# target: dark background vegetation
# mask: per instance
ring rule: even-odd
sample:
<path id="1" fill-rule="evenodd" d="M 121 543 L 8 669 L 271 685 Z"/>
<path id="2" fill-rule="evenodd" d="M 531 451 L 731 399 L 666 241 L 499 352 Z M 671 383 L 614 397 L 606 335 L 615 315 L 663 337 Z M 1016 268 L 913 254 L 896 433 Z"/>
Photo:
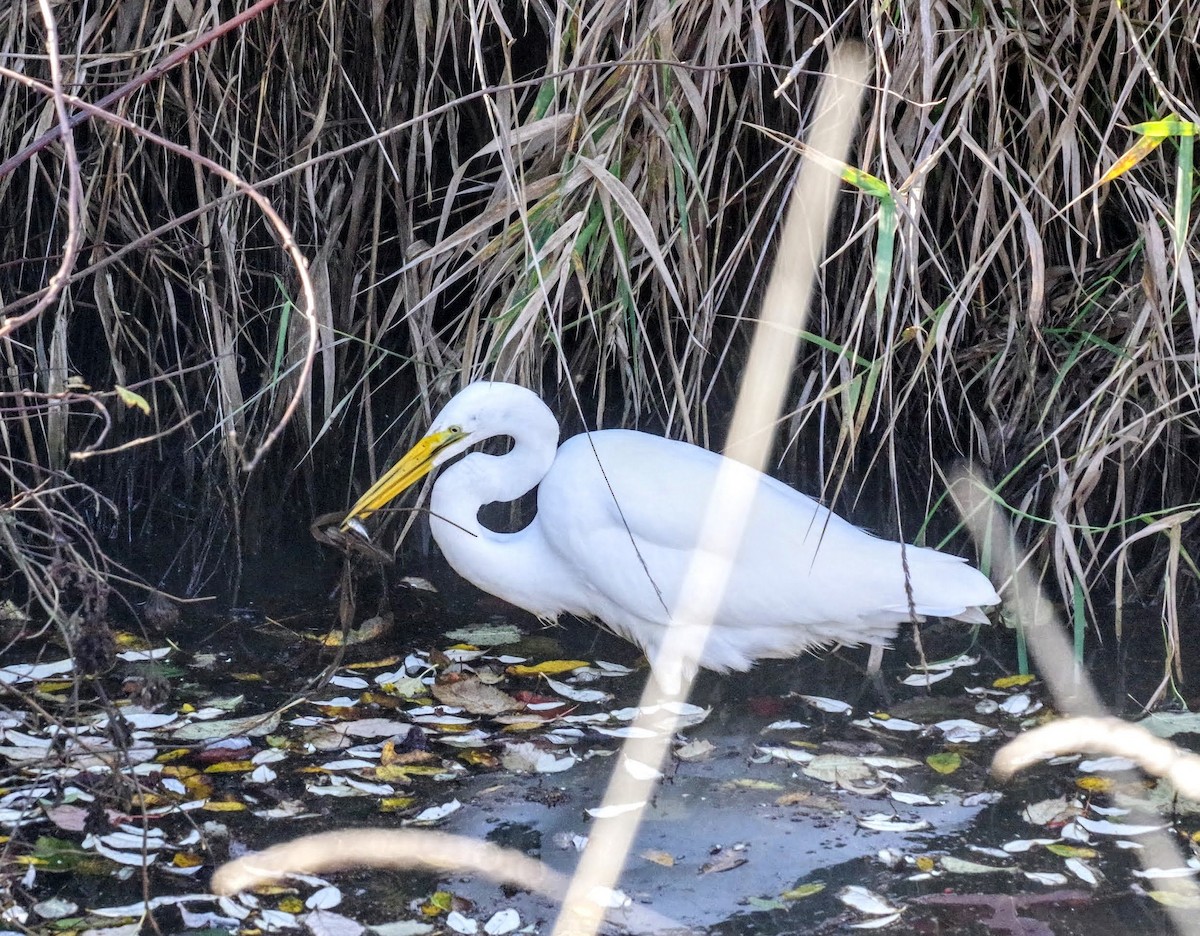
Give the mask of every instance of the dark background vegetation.
<path id="1" fill-rule="evenodd" d="M 898 209 L 893 257 L 878 266 L 879 200 L 847 184 L 830 235 L 778 452 L 777 473 L 882 533 L 935 541 L 957 525 L 946 491 L 953 466 L 970 458 L 1016 526 L 1038 576 L 1076 615 L 1110 633 L 1131 600 L 1161 606 L 1168 647 L 1179 644 L 1179 599 L 1194 594 L 1200 384 L 1188 144 L 1175 136 L 1109 184 L 1094 184 L 1139 137 L 1129 126 L 1174 114 L 1193 121 L 1200 5 L 1145 2 L 740 2 L 603 0 L 592 3 L 262 2 L 241 26 L 210 42 L 196 41 L 220 25 L 210 4 L 108 1 L 54 5 L 65 91 L 94 103 L 195 42 L 177 65 L 106 105 L 143 134 L 93 116 L 75 126 L 73 157 L 60 141 L 34 146 L 58 122 L 51 97 L 18 79 L 50 80 L 46 25 L 37 4 L 12 3 L 0 16 L 0 158 L 0 315 L 20 316 L 45 296 L 47 308 L 0 339 L 0 550 L 5 594 L 42 621 L 101 614 L 120 578 L 140 578 L 182 594 L 213 593 L 238 576 L 244 561 L 273 563 L 316 514 L 344 507 L 464 380 L 488 375 L 540 388 L 568 426 L 633 425 L 719 447 L 773 245 L 823 65 L 837 41 L 862 40 L 876 63 L 852 164 L 885 182 Z M 230 176 L 255 186 L 288 224 L 313 276 L 317 341 L 311 379 L 301 384 L 308 335 L 299 280 L 278 235 Z M 62 290 L 47 291 L 68 244 L 70 171 L 79 171 L 78 253 Z M 252 472 L 244 469 L 298 391 L 301 405 Z M 176 142 L 228 171 L 223 177 L 162 142 Z M 226 20 L 252 8 L 245 2 L 218 5 Z"/>

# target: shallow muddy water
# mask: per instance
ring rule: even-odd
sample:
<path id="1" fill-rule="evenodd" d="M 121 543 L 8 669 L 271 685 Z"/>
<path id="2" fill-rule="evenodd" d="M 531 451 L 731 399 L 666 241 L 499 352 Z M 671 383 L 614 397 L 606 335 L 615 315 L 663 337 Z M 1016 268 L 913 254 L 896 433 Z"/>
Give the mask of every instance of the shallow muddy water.
<path id="1" fill-rule="evenodd" d="M 130 731 L 149 751 L 137 774 L 141 799 L 53 747 L 42 760 L 9 760 L 5 773 L 7 922 L 51 931 L 31 908 L 52 898 L 77 904 L 78 929 L 132 919 L 139 900 L 198 895 L 181 909 L 168 903 L 154 910 L 165 931 L 277 926 L 313 930 L 329 922 L 311 916 L 320 881 L 302 881 L 233 906 L 203 897 L 215 863 L 295 836 L 343 827 L 426 828 L 511 847 L 569 875 L 600 818 L 590 816 L 620 758 L 618 733 L 646 678 L 635 648 L 577 621 L 552 630 L 467 588 L 448 593 L 409 587 L 391 591 L 392 629 L 346 649 L 331 686 L 312 682 L 338 651 L 318 643 L 335 616 L 324 595 L 305 601 L 282 588 L 238 613 L 186 614 L 175 649 L 156 662 L 121 661 L 106 678 L 110 694 L 148 677 L 166 684 L 153 713 L 173 721 Z M 1169 822 L 1128 802 L 1146 794 L 1142 779 L 1072 761 L 1039 767 L 1010 786 L 997 786 L 988 775 L 989 759 L 1005 738 L 1045 717 L 1052 706 L 1038 682 L 1009 684 L 1011 645 L 999 629 L 978 637 L 957 625 L 925 629 L 926 658 L 977 657 L 928 689 L 902 684 L 917 656 L 909 638 L 901 638 L 878 681 L 863 677 L 864 650 L 766 664 L 750 674 L 702 675 L 691 698 L 697 713 L 672 746 L 676 754 L 645 816 L 618 886 L 628 900 L 695 932 L 776 934 L 841 930 L 846 925 L 886 923 L 891 932 L 967 931 L 1040 933 L 1163 932 L 1169 926 L 1154 895 L 1171 883 L 1136 877 L 1137 826 Z M 390 932 L 469 932 L 514 911 L 521 926 L 548 933 L 558 910 L 552 901 L 468 875 L 356 870 L 322 876 L 339 894 L 329 912 L 350 926 L 401 924 Z M 80 803 L 95 836 L 119 827 L 164 832 L 167 844 L 150 868 L 115 864 L 71 824 L 82 816 L 53 810 L 63 801 Z M 488 683 L 520 702 L 524 714 L 501 716 L 446 705 L 428 684 L 436 672 L 488 673 Z M 8 697 L 8 751 L 49 730 L 46 721 Z M 509 636 L 472 657 L 449 632 L 482 624 Z M 17 686 L 40 693 L 43 706 L 70 722 L 69 691 L 48 680 Z M 48 847 L 39 837 L 78 845 L 86 861 L 47 862 Z M 551 677 L 514 670 L 517 657 L 531 667 L 563 660 L 581 663 Z M 562 693 L 597 690 L 612 695 L 603 701 L 562 702 Z M 1133 831 L 1090 833 L 1082 825 L 1103 817 Z M 1196 828 L 1192 816 L 1177 815 L 1166 833 L 1178 838 Z M 289 706 L 259 732 L 243 720 Z M 84 689 L 80 724 L 100 713 Z M 203 724 L 228 726 L 206 737 L 193 733 Z M 101 919 L 89 911 L 105 908 L 132 911 Z M 618 930 L 627 911 L 616 910 L 609 919 Z"/>

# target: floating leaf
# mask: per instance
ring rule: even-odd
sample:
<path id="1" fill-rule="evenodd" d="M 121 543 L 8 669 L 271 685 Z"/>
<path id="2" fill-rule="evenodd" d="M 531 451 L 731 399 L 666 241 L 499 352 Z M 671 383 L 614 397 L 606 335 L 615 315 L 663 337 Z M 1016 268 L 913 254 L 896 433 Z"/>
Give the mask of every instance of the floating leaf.
<path id="1" fill-rule="evenodd" d="M 681 761 L 689 762 L 702 760 L 711 756 L 716 749 L 714 745 L 706 739 L 699 739 L 679 746 L 674 751 L 674 756 Z"/>
<path id="2" fill-rule="evenodd" d="M 541 749 L 531 742 L 508 743 L 500 757 L 501 763 L 506 769 L 515 773 L 557 773 L 569 769 L 579 761 L 574 755 L 559 756 L 554 752 Z"/>
<path id="3" fill-rule="evenodd" d="M 444 704 L 459 707 L 473 714 L 482 715 L 495 715 L 516 710 L 521 707 L 517 700 L 494 686 L 487 685 L 474 676 L 450 680 L 438 680 L 431 688 L 431 692 L 438 701 Z"/>
<path id="4" fill-rule="evenodd" d="M 941 670 L 934 670 L 932 669 L 927 672 L 915 673 L 910 674 L 901 679 L 902 684 L 922 688 L 927 688 L 935 683 L 954 675 L 953 669 Z"/>
<path id="5" fill-rule="evenodd" d="M 1047 886 L 1061 886 L 1067 883 L 1068 879 L 1065 875 L 1055 872 L 1024 872 L 1024 877 L 1035 882 Z"/>
<path id="6" fill-rule="evenodd" d="M 1146 879 L 1167 879 L 1192 877 L 1200 873 L 1200 869 L 1185 866 L 1165 869 L 1155 867 L 1143 869 L 1135 869 L 1131 872 L 1134 876 Z"/>
<path id="7" fill-rule="evenodd" d="M 447 927 L 461 936 L 473 936 L 478 930 L 478 923 L 473 919 L 466 917 L 458 911 L 451 911 L 447 916 L 445 922 Z"/>
<path id="8" fill-rule="evenodd" d="M 1030 674 L 1019 674 L 999 678 L 993 681 L 992 686 L 998 689 L 1007 689 L 1025 686 L 1033 682 L 1037 676 Z"/>
<path id="9" fill-rule="evenodd" d="M 518 929 L 521 924 L 520 916 L 516 910 L 511 908 L 507 908 L 494 913 L 484 925 L 484 932 L 490 936 L 503 936 Z"/>
<path id="10" fill-rule="evenodd" d="M 1092 834 L 1103 835 L 1137 836 L 1161 830 L 1167 828 L 1166 824 L 1140 825 L 1113 822 L 1108 820 L 1095 820 L 1079 815 L 1075 820 L 1083 829 Z"/>
<path id="11" fill-rule="evenodd" d="M 520 642 L 524 638 L 524 634 L 515 626 L 508 624 L 478 624 L 446 631 L 445 636 L 449 639 L 481 647 L 487 647 Z"/>
<path id="12" fill-rule="evenodd" d="M 884 916 L 897 912 L 898 908 L 881 895 L 858 885 L 848 885 L 838 892 L 837 897 L 844 904 L 861 913 L 874 916 Z"/>
<path id="13" fill-rule="evenodd" d="M 861 758 L 838 754 L 828 754 L 812 757 L 802 769 L 805 775 L 823 782 L 853 781 L 873 777 L 873 771 L 865 764 Z"/>
<path id="14" fill-rule="evenodd" d="M 930 828 L 930 824 L 924 820 L 904 820 L 894 815 L 880 813 L 856 819 L 858 826 L 873 831 L 903 833 L 921 831 Z"/>
<path id="15" fill-rule="evenodd" d="M 822 892 L 826 887 L 825 883 L 815 882 L 800 885 L 785 892 L 780 895 L 780 900 L 791 901 L 799 900 Z"/>
<path id="16" fill-rule="evenodd" d="M 635 811 L 639 810 L 645 807 L 645 801 L 636 803 L 618 804 L 585 809 L 585 812 L 590 816 L 597 819 L 604 819 L 611 818 Z"/>
<path id="17" fill-rule="evenodd" d="M 1090 885 L 1099 885 L 1101 877 L 1097 871 L 1078 858 L 1068 858 L 1065 863 L 1066 868 L 1081 880 Z"/>
<path id="18" fill-rule="evenodd" d="M 939 805 L 937 801 L 926 795 L 901 791 L 892 790 L 889 794 L 892 799 L 904 805 L 917 806 L 934 806 Z"/>
<path id="19" fill-rule="evenodd" d="M 1085 859 L 1098 857 L 1095 849 L 1084 846 L 1071 845 L 1067 843 L 1055 842 L 1045 846 L 1046 850 L 1060 857 L 1067 858 L 1078 858 Z"/>
<path id="20" fill-rule="evenodd" d="M 1200 899 L 1194 890 L 1182 891 L 1174 891 L 1154 890 L 1148 892 L 1148 896 L 1163 906 L 1188 909 L 1200 907 Z"/>
<path id="21" fill-rule="evenodd" d="M 352 646 L 375 640 L 386 635 L 393 629 L 394 621 L 393 615 L 389 612 L 375 616 L 363 622 L 356 628 L 335 628 L 317 639 L 324 646 L 329 647 Z"/>
<path id="22" fill-rule="evenodd" d="M 664 867 L 673 867 L 675 863 L 675 857 L 667 852 L 660 850 L 650 849 L 640 853 L 640 857 L 647 860 Z"/>
<path id="23" fill-rule="evenodd" d="M 1107 757 L 1084 760 L 1079 763 L 1079 770 L 1086 773 L 1105 772 L 1117 772 L 1131 770 L 1136 766 L 1132 760 L 1119 756 L 1109 756 Z"/>
<path id="24" fill-rule="evenodd" d="M 914 732 L 923 730 L 926 726 L 905 719 L 893 717 L 885 713 L 872 713 L 869 719 L 865 720 L 865 727 L 873 726 L 880 727 L 893 731 L 904 732 Z"/>
<path id="25" fill-rule="evenodd" d="M 520 664 L 509 666 L 508 671 L 511 675 L 522 676 L 555 675 L 572 671 L 589 665 L 586 661 L 570 660 L 550 660 L 532 666 Z"/>
<path id="26" fill-rule="evenodd" d="M 845 714 L 853 711 L 853 706 L 847 702 L 840 700 L 830 698 L 811 695 L 802 695 L 799 697 L 821 711 L 834 714 Z"/>
<path id="27" fill-rule="evenodd" d="M 954 752 L 944 752 L 930 755 L 925 759 L 928 766 L 939 774 L 946 775 L 953 773 L 961 767 L 962 761 L 961 756 Z"/>
<path id="28" fill-rule="evenodd" d="M 747 863 L 748 859 L 744 849 L 735 847 L 722 849 L 712 859 L 701 866 L 699 873 L 702 875 L 726 872 Z"/>
<path id="29" fill-rule="evenodd" d="M 1115 781 L 1109 778 L 1089 776 L 1085 777 L 1076 778 L 1075 784 L 1078 789 L 1091 794 L 1100 793 L 1106 793 L 1112 791 L 1116 786 Z"/>
<path id="30" fill-rule="evenodd" d="M 440 821 L 461 808 L 462 804 L 456 798 L 448 802 L 437 806 L 429 807 L 408 821 L 414 824 L 431 824 Z"/>
<path id="31" fill-rule="evenodd" d="M 949 873 L 965 874 L 1012 873 L 1015 869 L 1011 867 L 988 865 L 947 855 L 940 858 L 940 863 L 943 869 Z"/>

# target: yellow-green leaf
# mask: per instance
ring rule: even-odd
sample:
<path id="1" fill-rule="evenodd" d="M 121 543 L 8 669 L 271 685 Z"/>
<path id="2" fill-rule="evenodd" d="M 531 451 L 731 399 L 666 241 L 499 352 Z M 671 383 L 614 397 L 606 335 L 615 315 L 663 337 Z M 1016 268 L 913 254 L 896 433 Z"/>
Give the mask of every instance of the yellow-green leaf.
<path id="1" fill-rule="evenodd" d="M 787 901 L 799 900 L 814 895 L 823 891 L 826 887 L 825 883 L 815 882 L 800 885 L 781 894 L 780 899 Z"/>
<path id="2" fill-rule="evenodd" d="M 1150 121 L 1132 125 L 1130 129 L 1145 136 L 1164 138 L 1171 136 L 1196 136 L 1197 124 L 1172 116 L 1161 120 Z"/>
<path id="3" fill-rule="evenodd" d="M 1091 848 L 1080 846 L 1076 846 L 1063 843 L 1055 843 L 1045 846 L 1046 850 L 1062 858 L 1073 858 L 1086 859 L 1095 858 L 1097 854 L 1096 850 Z"/>
<path id="4" fill-rule="evenodd" d="M 1155 890 L 1147 892 L 1149 896 L 1157 902 L 1167 907 L 1194 908 L 1200 905 L 1200 901 L 1192 891 L 1177 891 Z"/>
<path id="5" fill-rule="evenodd" d="M 1147 134 L 1120 156 L 1110 169 L 1105 172 L 1098 184 L 1102 185 L 1114 179 L 1127 172 L 1159 146 L 1167 138 L 1163 135 Z"/>
<path id="6" fill-rule="evenodd" d="M 150 415 L 151 409 L 149 402 L 141 395 L 121 385 L 113 385 L 118 398 L 128 407 L 138 409 L 146 415 Z"/>
<path id="7" fill-rule="evenodd" d="M 843 180 L 853 185 L 868 194 L 881 199 L 892 200 L 892 195 L 889 187 L 884 181 L 861 169 L 849 165 L 843 164 L 839 174 Z"/>
<path id="8" fill-rule="evenodd" d="M 926 758 L 926 763 L 935 771 L 944 775 L 952 773 L 961 767 L 961 758 L 959 754 L 952 752 L 945 752 L 931 755 Z"/>

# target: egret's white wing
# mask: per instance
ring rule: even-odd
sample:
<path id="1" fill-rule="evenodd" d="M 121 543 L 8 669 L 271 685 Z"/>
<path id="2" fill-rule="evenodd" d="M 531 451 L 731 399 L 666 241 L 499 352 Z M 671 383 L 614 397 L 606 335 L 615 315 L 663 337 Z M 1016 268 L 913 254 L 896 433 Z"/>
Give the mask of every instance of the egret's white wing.
<path id="1" fill-rule="evenodd" d="M 854 625 L 861 624 L 860 639 L 874 640 L 892 624 L 909 616 L 904 565 L 908 563 L 916 612 L 954 614 L 993 595 L 985 579 L 958 558 L 911 546 L 902 560 L 899 544 L 871 536 L 792 488 L 744 466 L 735 465 L 758 486 L 717 621 L 732 628 L 809 628 L 807 644 L 830 639 L 834 624 L 842 640 L 855 637 Z M 664 623 L 679 594 L 724 457 L 692 445 L 632 431 L 607 430 L 573 438 L 565 442 L 539 491 L 539 521 L 549 545 L 576 566 L 598 595 L 641 620 Z"/>

